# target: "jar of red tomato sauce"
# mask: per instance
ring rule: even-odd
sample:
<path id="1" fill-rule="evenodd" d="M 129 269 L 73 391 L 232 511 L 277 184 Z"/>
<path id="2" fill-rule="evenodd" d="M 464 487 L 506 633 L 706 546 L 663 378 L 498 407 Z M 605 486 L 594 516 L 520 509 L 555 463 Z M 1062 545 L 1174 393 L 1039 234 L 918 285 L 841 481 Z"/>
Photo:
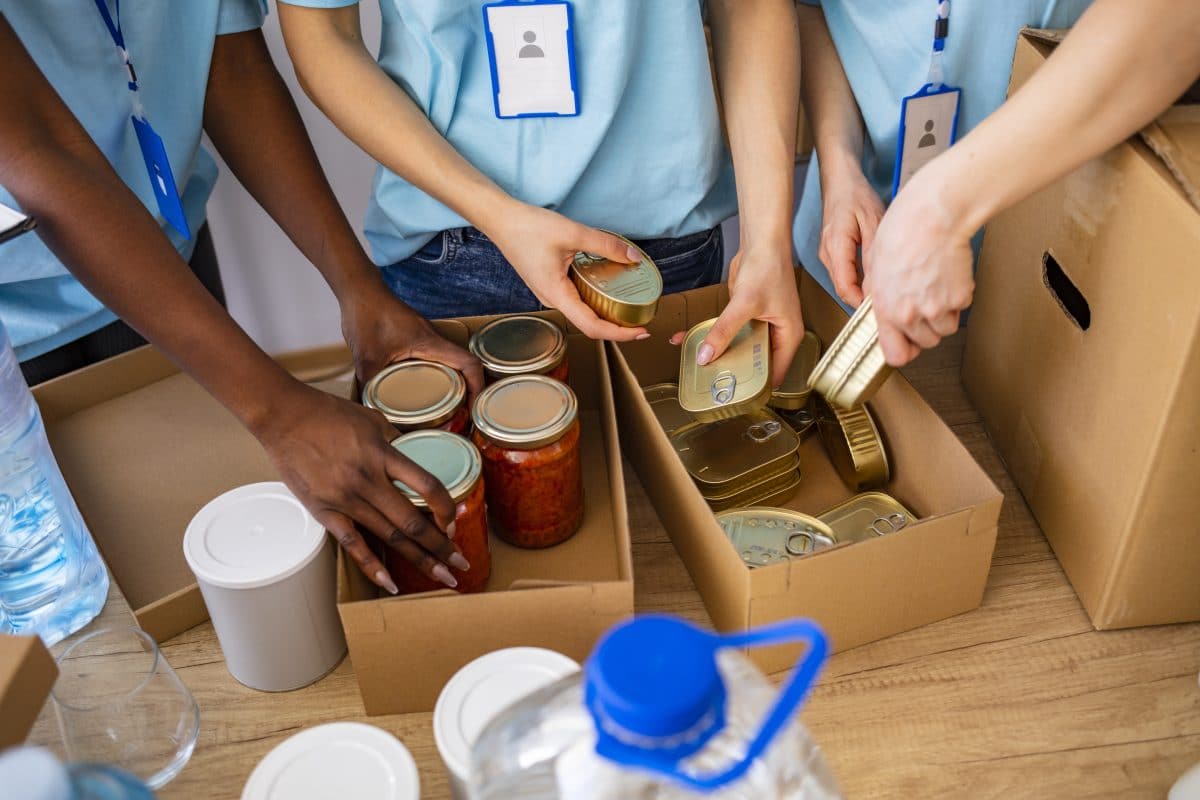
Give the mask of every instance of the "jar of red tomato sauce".
<path id="1" fill-rule="evenodd" d="M 541 317 L 526 315 L 515 315 L 498 318 L 479 329 L 470 339 L 469 349 L 482 362 L 488 383 L 516 375 L 543 374 L 567 384 L 569 373 L 566 338 L 564 331 L 554 323 Z"/>
<path id="2" fill-rule="evenodd" d="M 363 405 L 378 410 L 401 432 L 431 429 L 439 429 L 466 436 L 469 432 L 470 412 L 467 402 L 466 382 L 462 374 L 448 366 L 431 361 L 411 360 L 389 365 L 367 383 L 362 394 Z"/>
<path id="3" fill-rule="evenodd" d="M 584 510 L 577 397 L 568 386 L 547 376 L 529 375 L 503 379 L 486 388 L 478 397 L 473 410 L 474 438 L 482 457 L 488 505 L 495 534 L 515 546 L 531 548 L 551 547 L 571 537 L 582 524 Z"/>
<path id="4" fill-rule="evenodd" d="M 431 474 L 444 485 L 456 504 L 454 543 L 471 567 L 466 572 L 448 566 L 458 583 L 456 590 L 462 593 L 483 592 L 490 573 L 491 557 L 488 542 L 488 530 L 481 454 L 471 442 L 459 435 L 439 430 L 413 432 L 397 438 L 392 444 L 395 449 Z M 406 594 L 444 589 L 443 584 L 426 576 L 398 553 L 389 549 L 385 558 L 387 567 L 401 593 Z M 416 491 L 397 480 L 396 485 L 413 505 L 429 514 L 427 502 Z"/>

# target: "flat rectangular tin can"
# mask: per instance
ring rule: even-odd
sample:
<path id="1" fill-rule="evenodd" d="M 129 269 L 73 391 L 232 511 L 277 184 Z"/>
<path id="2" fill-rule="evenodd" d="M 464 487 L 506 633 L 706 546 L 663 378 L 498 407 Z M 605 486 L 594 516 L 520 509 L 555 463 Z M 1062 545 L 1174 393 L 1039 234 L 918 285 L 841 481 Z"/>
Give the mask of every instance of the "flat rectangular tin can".
<path id="1" fill-rule="evenodd" d="M 801 478 L 799 471 L 792 470 L 759 487 L 753 488 L 725 500 L 707 500 L 709 507 L 715 512 L 742 507 L 757 506 L 769 506 L 785 502 L 791 498 L 800 486 Z"/>
<path id="2" fill-rule="evenodd" d="M 667 382 L 644 387 L 643 393 L 655 416 L 668 438 L 687 428 L 702 424 L 680 406 L 678 400 L 678 386 L 674 383 Z"/>
<path id="3" fill-rule="evenodd" d="M 717 319 L 710 319 L 695 326 L 689 331 L 681 347 L 679 379 L 679 400 L 681 407 L 703 422 L 713 422 L 738 416 L 763 408 L 771 394 L 769 326 L 761 320 L 752 320 L 740 329 L 727 349 L 720 357 L 703 366 L 696 364 L 697 353 Z"/>
<path id="4" fill-rule="evenodd" d="M 859 494 L 819 515 L 818 518 L 833 530 L 838 542 L 857 542 L 898 532 L 918 521 L 917 517 L 895 498 L 881 492 L 867 492 Z"/>
<path id="5" fill-rule="evenodd" d="M 866 297 L 810 374 L 809 387 L 820 394 L 831 404 L 842 409 L 852 409 L 868 401 L 894 370 L 887 365 L 878 340 L 878 330 L 870 297 Z"/>
<path id="6" fill-rule="evenodd" d="M 799 437 L 770 409 L 762 409 L 749 414 L 683 429 L 671 437 L 671 443 L 690 474 L 702 491 L 714 492 L 731 491 L 756 483 L 764 477 L 786 471 L 799 448 Z"/>
<path id="7" fill-rule="evenodd" d="M 756 506 L 730 509 L 717 515 L 718 522 L 745 564 L 754 569 L 804 556 L 832 546 L 837 542 L 829 526 L 817 519 L 802 513 L 784 509 Z"/>

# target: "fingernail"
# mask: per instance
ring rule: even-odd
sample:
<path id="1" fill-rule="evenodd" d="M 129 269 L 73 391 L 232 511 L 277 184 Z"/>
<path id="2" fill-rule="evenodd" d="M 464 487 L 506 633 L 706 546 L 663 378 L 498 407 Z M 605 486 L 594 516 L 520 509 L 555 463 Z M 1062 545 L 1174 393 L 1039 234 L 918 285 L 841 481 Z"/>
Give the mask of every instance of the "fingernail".
<path id="1" fill-rule="evenodd" d="M 639 334 L 636 338 L 637 341 L 642 341 L 650 338 L 651 334 L 647 332 L 645 333 Z"/>
<path id="2" fill-rule="evenodd" d="M 447 537 L 451 539 L 454 539 L 456 532 L 456 520 L 450 523 L 445 530 Z"/>
<path id="3" fill-rule="evenodd" d="M 378 583 L 392 595 L 397 595 L 399 590 L 387 571 L 381 569 L 375 573 L 375 577 Z"/>
<path id="4" fill-rule="evenodd" d="M 444 564 L 438 564 L 433 567 L 432 573 L 434 578 L 451 588 L 457 588 L 457 581 Z"/>
<path id="5" fill-rule="evenodd" d="M 469 571 L 470 565 L 463 555 L 457 552 L 455 552 L 447 559 L 450 565 L 461 571 Z"/>
<path id="6" fill-rule="evenodd" d="M 697 355 L 697 364 L 701 366 L 705 366 L 712 360 L 714 349 L 710 344 L 704 342 L 699 349 Z"/>
<path id="7" fill-rule="evenodd" d="M 627 249 L 627 257 L 630 262 L 640 262 L 642 257 L 640 251 L 636 248 L 630 245 Z"/>

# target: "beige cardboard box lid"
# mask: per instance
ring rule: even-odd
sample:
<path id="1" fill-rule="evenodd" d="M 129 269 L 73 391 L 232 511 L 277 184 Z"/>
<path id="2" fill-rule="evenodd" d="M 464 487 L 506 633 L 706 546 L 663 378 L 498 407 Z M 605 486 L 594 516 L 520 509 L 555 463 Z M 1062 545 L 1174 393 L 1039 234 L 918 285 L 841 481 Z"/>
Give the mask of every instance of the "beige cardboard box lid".
<path id="1" fill-rule="evenodd" d="M 55 661 L 38 636 L 0 635 L 0 750 L 22 743 L 30 731 L 54 685 L 58 673 Z"/>
<path id="2" fill-rule="evenodd" d="M 203 505 L 221 493 L 244 484 L 279 479 L 263 448 L 224 407 L 159 351 L 149 345 L 39 385 L 32 390 L 44 418 L 51 447 L 89 529 L 140 626 L 160 642 L 208 619 L 207 610 L 182 553 L 182 539 L 188 522 Z M 351 356 L 345 346 L 337 345 L 279 356 L 278 361 L 304 381 L 343 396 L 348 395 L 353 372 Z M 449 322 L 440 327 L 461 337 L 459 326 Z"/>

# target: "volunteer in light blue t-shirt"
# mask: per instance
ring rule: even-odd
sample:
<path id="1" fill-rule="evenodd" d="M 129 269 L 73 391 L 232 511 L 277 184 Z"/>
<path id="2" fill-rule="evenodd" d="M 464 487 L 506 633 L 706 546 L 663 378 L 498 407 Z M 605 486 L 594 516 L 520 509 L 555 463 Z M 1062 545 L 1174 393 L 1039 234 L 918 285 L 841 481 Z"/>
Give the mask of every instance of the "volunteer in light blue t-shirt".
<path id="1" fill-rule="evenodd" d="M 130 117 L 131 105 L 120 54 L 93 0 L 0 0 L 0 9 L 40 69 L 125 182 L 152 213 L 159 216 L 163 230 L 184 260 L 191 259 L 199 241 L 206 262 L 205 283 L 219 291 L 219 278 L 205 228 L 205 208 L 218 174 L 213 157 L 201 146 L 202 122 L 213 44 L 217 36 L 256 29 L 262 26 L 265 8 L 258 0 L 197 0 L 181 3 L 125 2 L 120 18 L 123 35 L 141 78 L 139 93 L 147 116 L 165 146 L 192 238 L 185 238 L 161 217 Z M 0 248 L 0 314 L 20 362 L 28 361 L 117 323 L 117 316 L 85 289 L 37 236 L 23 236 Z M 17 201 L 0 185 L 0 203 L 15 207 Z M 107 338 L 121 338 L 115 330 Z"/>
<path id="2" fill-rule="evenodd" d="M 287 0 L 279 5 L 281 23 L 298 75 L 311 97 L 342 130 L 380 162 L 365 226 L 375 260 L 398 296 L 431 318 L 557 307 L 579 328 L 593 337 L 626 340 L 646 335 L 644 328 L 621 328 L 601 321 L 582 302 L 566 275 L 567 262 L 578 249 L 629 261 L 626 245 L 596 228 L 617 232 L 641 245 L 662 269 L 667 293 L 719 281 L 723 266 L 719 223 L 741 210 L 742 248 L 731 272 L 734 299 L 703 352 L 705 360 L 722 351 L 734 332 L 750 317 L 769 320 L 782 371 L 800 336 L 796 292 L 772 290 L 791 272 L 790 203 L 799 62 L 795 10 L 790 0 L 582 0 L 492 5 L 476 0 L 381 0 L 383 27 L 378 64 L 362 44 L 356 0 Z M 729 146 L 722 135 L 704 29 L 705 11 L 711 25 Z M 573 51 L 574 74 L 563 66 Z"/>
<path id="3" fill-rule="evenodd" d="M 799 261 L 830 291 L 856 307 L 869 291 L 887 361 L 899 366 L 957 329 L 960 313 L 971 303 L 976 232 L 995 214 L 1130 135 L 1175 100 L 1200 72 L 1200 4 L 1154 0 L 1133 4 L 1118 0 L 1035 0 L 1025 2 L 909 0 L 806 0 L 799 8 L 803 51 L 803 92 L 816 146 L 793 229 Z M 956 144 L 924 164 L 891 200 L 903 99 L 930 82 L 960 88 Z M 1017 33 L 1024 27 L 1074 28 L 1040 71 L 1010 101 L 1005 101 Z M 902 161 L 935 138 L 917 135 Z M 941 81 L 931 81 L 934 50 L 940 50 Z"/>

